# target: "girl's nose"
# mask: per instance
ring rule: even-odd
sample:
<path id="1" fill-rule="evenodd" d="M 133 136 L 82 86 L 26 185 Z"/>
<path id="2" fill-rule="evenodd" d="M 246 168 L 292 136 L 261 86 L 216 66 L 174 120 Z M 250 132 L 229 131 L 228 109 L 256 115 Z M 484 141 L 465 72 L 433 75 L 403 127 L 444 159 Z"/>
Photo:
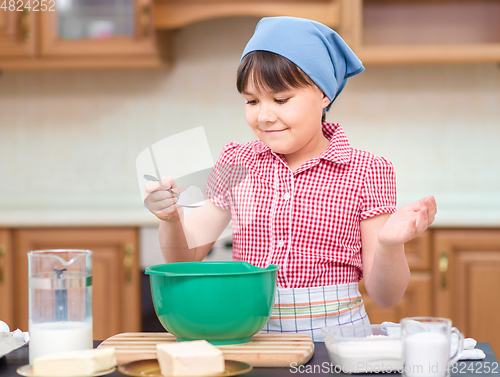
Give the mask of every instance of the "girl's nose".
<path id="1" fill-rule="evenodd" d="M 270 106 L 262 104 L 260 108 L 258 119 L 259 124 L 260 123 L 272 123 L 276 121 L 277 117 L 270 107 Z"/>

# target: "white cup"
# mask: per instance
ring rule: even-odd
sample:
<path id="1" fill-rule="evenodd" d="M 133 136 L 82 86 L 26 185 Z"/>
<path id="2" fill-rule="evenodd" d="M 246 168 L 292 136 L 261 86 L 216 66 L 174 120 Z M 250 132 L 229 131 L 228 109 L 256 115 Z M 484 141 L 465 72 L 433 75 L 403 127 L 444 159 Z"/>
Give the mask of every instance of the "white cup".
<path id="1" fill-rule="evenodd" d="M 424 317 L 409 317 L 401 320 L 401 338 L 403 346 L 403 376 L 408 377 L 445 377 L 449 376 L 449 367 L 460 358 L 463 348 L 463 344 L 464 338 L 461 332 L 456 328 L 451 326 L 451 320 L 446 318 Z M 458 346 L 454 355 L 450 355 L 450 350 L 451 338 L 453 333 L 458 336 Z"/>

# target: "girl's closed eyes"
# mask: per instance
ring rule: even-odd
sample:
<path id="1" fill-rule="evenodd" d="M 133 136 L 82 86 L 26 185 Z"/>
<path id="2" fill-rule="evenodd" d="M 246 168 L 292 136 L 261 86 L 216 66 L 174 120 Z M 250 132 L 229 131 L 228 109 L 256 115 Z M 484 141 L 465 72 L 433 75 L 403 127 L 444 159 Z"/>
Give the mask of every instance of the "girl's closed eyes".
<path id="1" fill-rule="evenodd" d="M 284 104 L 289 101 L 290 98 L 286 98 L 282 99 L 276 99 L 273 101 L 280 105 L 283 104 Z M 248 105 L 256 105 L 258 102 L 258 100 L 247 100 L 246 103 Z"/>
<path id="2" fill-rule="evenodd" d="M 284 104 L 291 98 L 286 98 L 282 99 L 275 99 L 275 102 L 279 104 Z"/>

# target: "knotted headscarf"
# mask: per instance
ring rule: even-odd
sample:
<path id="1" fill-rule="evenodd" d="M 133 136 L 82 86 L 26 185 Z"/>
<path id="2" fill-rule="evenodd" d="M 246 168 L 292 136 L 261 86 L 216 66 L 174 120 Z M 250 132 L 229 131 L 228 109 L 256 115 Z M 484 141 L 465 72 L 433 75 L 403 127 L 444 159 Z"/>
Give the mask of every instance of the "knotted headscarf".
<path id="1" fill-rule="evenodd" d="M 291 17 L 267 17 L 260 20 L 255 30 L 254 34 L 245 47 L 242 58 L 250 52 L 260 50 L 273 52 L 286 58 L 296 65 L 309 76 L 331 101 L 326 111 L 330 109 L 332 103 L 344 87 L 348 78 L 362 72 L 364 68 L 362 63 L 339 35 L 332 29 L 318 22 L 306 19 Z"/>

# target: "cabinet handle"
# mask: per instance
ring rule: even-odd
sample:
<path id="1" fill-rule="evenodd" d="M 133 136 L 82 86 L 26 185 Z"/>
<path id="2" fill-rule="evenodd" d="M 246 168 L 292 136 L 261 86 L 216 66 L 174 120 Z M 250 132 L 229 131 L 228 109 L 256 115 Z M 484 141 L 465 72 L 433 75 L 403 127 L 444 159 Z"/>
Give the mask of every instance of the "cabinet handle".
<path id="1" fill-rule="evenodd" d="M 4 261 L 5 249 L 4 245 L 0 245 L 0 282 L 1 284 L 4 280 Z"/>
<path id="2" fill-rule="evenodd" d="M 148 38 L 149 37 L 150 29 L 151 18 L 150 13 L 150 6 L 145 4 L 142 8 L 142 12 L 140 16 L 140 24 L 142 28 L 142 34 L 144 38 Z"/>
<path id="3" fill-rule="evenodd" d="M 125 269 L 125 278 L 126 282 L 131 282 L 132 280 L 132 270 L 134 259 L 134 253 L 135 249 L 133 244 L 127 244 L 125 247 L 125 255 L 123 260 L 123 264 Z"/>
<path id="4" fill-rule="evenodd" d="M 29 12 L 25 7 L 22 12 L 21 20 L 21 24 L 23 39 L 25 42 L 29 42 L 31 38 L 30 27 L 30 16 Z"/>
<path id="5" fill-rule="evenodd" d="M 446 251 L 442 251 L 440 255 L 438 268 L 440 272 L 441 280 L 441 286 L 442 288 L 446 288 L 447 284 L 447 274 L 449 263 L 449 262 Z"/>

